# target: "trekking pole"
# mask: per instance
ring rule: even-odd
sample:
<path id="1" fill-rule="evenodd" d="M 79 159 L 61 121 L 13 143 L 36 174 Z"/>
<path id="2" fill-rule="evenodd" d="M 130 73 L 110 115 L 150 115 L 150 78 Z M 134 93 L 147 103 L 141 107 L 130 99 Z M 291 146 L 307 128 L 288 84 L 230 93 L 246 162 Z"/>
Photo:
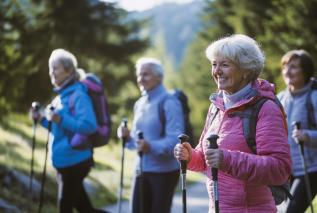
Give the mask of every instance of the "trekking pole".
<path id="1" fill-rule="evenodd" d="M 312 213 L 314 213 L 313 205 L 312 204 L 312 196 L 310 186 L 310 182 L 309 177 L 307 171 L 307 165 L 305 160 L 304 151 L 304 145 L 303 141 L 299 141 L 296 139 L 297 144 L 298 142 L 298 146 L 301 156 L 302 165 L 304 172 L 304 177 L 306 189 L 307 195 L 307 199 L 308 199 L 311 210 Z M 301 129 L 301 122 L 297 121 L 296 120 L 293 124 L 294 128 L 298 130 Z"/>
<path id="2" fill-rule="evenodd" d="M 139 191 L 140 207 L 140 213 L 144 213 L 143 202 L 143 196 L 144 198 L 143 192 L 144 194 L 143 189 L 143 153 L 142 151 L 138 151 L 138 154 L 140 158 L 140 162 L 139 175 Z M 143 133 L 142 131 L 138 131 L 137 135 L 139 140 L 143 140 L 144 138 Z"/>
<path id="3" fill-rule="evenodd" d="M 119 191 L 118 200 L 119 198 L 118 205 L 118 213 L 121 213 L 121 206 L 122 198 L 123 186 L 123 182 L 124 166 L 124 162 L 125 148 L 126 138 L 124 137 L 122 137 L 122 147 L 121 162 L 121 166 L 120 183 Z M 124 127 L 127 127 L 127 122 L 129 121 L 125 118 L 121 121 L 124 123 Z"/>
<path id="4" fill-rule="evenodd" d="M 214 199 L 215 213 L 219 213 L 219 204 L 218 187 L 218 169 L 216 168 L 211 168 L 212 177 L 213 183 L 213 195 Z M 210 142 L 209 143 L 208 149 L 218 149 L 217 139 L 219 138 L 218 135 L 214 135 L 212 134 L 206 139 Z"/>
<path id="5" fill-rule="evenodd" d="M 42 177 L 41 186 L 40 196 L 40 200 L 38 208 L 38 213 L 41 213 L 42 208 L 43 204 L 44 196 L 44 188 L 46 177 L 46 168 L 47 164 L 48 146 L 49 140 L 51 129 L 52 121 L 50 120 L 52 119 L 48 120 L 48 132 L 46 144 L 45 148 L 45 152 L 44 165 Z M 53 106 L 49 106 L 49 110 L 52 111 L 54 111 L 54 107 Z"/>
<path id="6" fill-rule="evenodd" d="M 183 160 L 180 161 L 181 180 L 182 195 L 183 209 L 183 213 L 186 213 L 187 211 L 186 194 L 186 175 L 187 165 L 187 161 Z M 182 134 L 178 136 L 178 140 L 179 139 L 181 144 L 185 142 L 188 142 L 190 138 L 186 134 Z"/>
<path id="7" fill-rule="evenodd" d="M 29 185 L 29 191 L 32 196 L 33 177 L 34 173 L 34 154 L 36 139 L 36 132 L 38 120 L 39 119 L 34 117 L 33 120 L 33 127 L 32 144 L 31 159 L 31 163 Z M 40 103 L 38 102 L 33 102 L 31 106 L 33 111 L 38 114 L 39 112 L 40 107 Z"/>

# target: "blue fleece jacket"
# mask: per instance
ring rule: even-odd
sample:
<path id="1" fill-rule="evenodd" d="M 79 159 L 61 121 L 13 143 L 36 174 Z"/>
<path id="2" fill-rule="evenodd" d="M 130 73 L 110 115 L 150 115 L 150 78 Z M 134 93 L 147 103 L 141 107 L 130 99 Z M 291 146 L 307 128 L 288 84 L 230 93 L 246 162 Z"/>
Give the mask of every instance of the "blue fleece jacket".
<path id="1" fill-rule="evenodd" d="M 88 149 L 86 150 L 76 150 L 71 147 L 69 141 L 74 133 L 89 134 L 95 132 L 97 128 L 97 124 L 91 100 L 88 94 L 85 86 L 78 82 L 76 82 L 57 91 L 58 95 L 51 104 L 55 107 L 54 113 L 55 112 L 62 118 L 59 124 L 52 122 L 49 147 L 50 147 L 52 163 L 55 168 L 63 168 L 75 165 L 92 157 L 92 151 Z M 74 109 L 75 114 L 70 112 L 69 105 L 69 99 L 74 92 Z M 48 120 L 44 117 L 41 122 L 44 127 L 48 128 Z"/>
<path id="2" fill-rule="evenodd" d="M 152 90 L 144 93 L 136 103 L 134 109 L 134 118 L 131 133 L 131 139 L 127 143 L 127 147 L 132 149 L 136 147 L 137 135 L 137 131 L 142 131 L 144 135 L 144 139 L 150 144 L 150 152 L 144 153 L 142 161 L 143 167 L 143 171 L 146 172 L 160 173 L 174 171 L 179 169 L 179 164 L 174 157 L 173 152 L 175 146 L 178 142 L 178 137 L 184 130 L 184 125 L 182 107 L 178 99 L 168 93 L 165 89 L 162 84 L 160 84 Z M 168 98 L 164 102 L 163 108 L 166 116 L 165 134 L 162 136 L 162 124 L 159 115 L 159 104 L 164 98 Z M 139 169 L 140 158 L 138 158 L 136 165 L 136 169 Z"/>

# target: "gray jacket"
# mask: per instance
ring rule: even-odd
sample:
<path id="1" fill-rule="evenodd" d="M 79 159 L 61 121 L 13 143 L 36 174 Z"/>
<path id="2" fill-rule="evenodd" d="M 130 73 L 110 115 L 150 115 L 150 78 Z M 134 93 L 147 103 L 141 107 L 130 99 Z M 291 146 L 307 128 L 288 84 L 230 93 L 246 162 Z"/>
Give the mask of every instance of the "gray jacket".
<path id="1" fill-rule="evenodd" d="M 309 137 L 310 141 L 304 143 L 304 153 L 308 172 L 317 172 L 317 129 L 308 129 L 307 112 L 306 105 L 306 98 L 311 87 L 312 81 L 303 88 L 295 92 L 290 92 L 288 88 L 278 94 L 278 98 L 281 102 L 284 107 L 287 116 L 288 130 L 288 142 L 290 146 L 293 167 L 292 172 L 293 176 L 300 176 L 305 174 L 302 167 L 301 155 L 299 147 L 292 136 L 293 124 L 296 120 L 301 122 L 301 128 L 305 130 Z M 312 93 L 311 100 L 314 107 L 314 113 L 315 119 L 317 122 L 317 90 L 313 90 Z"/>

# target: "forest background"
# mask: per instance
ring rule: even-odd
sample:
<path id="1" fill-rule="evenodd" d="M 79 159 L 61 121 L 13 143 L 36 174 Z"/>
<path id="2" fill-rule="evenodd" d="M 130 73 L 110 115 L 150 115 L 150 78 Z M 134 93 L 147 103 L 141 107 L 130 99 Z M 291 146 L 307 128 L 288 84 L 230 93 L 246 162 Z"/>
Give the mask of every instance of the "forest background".
<path id="1" fill-rule="evenodd" d="M 266 64 L 261 76 L 275 84 L 278 92 L 285 87 L 280 72 L 280 58 L 287 51 L 294 49 L 306 49 L 315 60 L 317 56 L 317 0 L 239 0 L 198 0 L 179 6 L 172 4 L 157 7 L 153 10 L 141 13 L 125 11 L 116 4 L 94 0 L 1 0 L 0 6 L 0 130 L 22 136 L 30 144 L 32 134 L 31 129 L 32 123 L 25 118 L 31 103 L 36 100 L 44 106 L 51 101 L 54 96 L 48 74 L 47 62 L 51 51 L 56 48 L 64 48 L 72 52 L 77 57 L 80 67 L 87 71 L 97 73 L 104 83 L 113 123 L 112 144 L 118 144 L 115 131 L 124 116 L 131 120 L 133 104 L 140 94 L 136 84 L 134 64 L 137 58 L 145 55 L 159 58 L 166 69 L 165 85 L 169 88 L 180 88 L 188 95 L 191 112 L 191 119 L 194 126 L 196 138 L 199 137 L 209 104 L 208 96 L 217 90 L 210 74 L 210 65 L 205 56 L 205 49 L 211 42 L 225 35 L 237 33 L 246 34 L 256 39 L 261 45 L 266 57 Z M 1 156 L 0 166 L 6 169 L 7 157 Z M 10 166 L 27 173 L 28 167 Z M 8 139 L 0 138 L 0 144 L 8 143 Z M 5 154 L 8 147 L 2 145 L 0 148 Z M 152 14 L 162 14 L 160 20 Z M 20 157 L 27 161 L 30 156 Z M 28 130 L 22 130 L 23 125 Z"/>
<path id="2" fill-rule="evenodd" d="M 32 101 L 37 100 L 44 104 L 49 102 L 53 96 L 48 75 L 47 61 L 52 50 L 56 48 L 64 48 L 73 52 L 78 59 L 80 67 L 88 71 L 98 74 L 104 82 L 109 99 L 111 112 L 114 122 L 118 124 L 123 116 L 130 115 L 133 104 L 139 94 L 135 81 L 134 63 L 138 57 L 145 55 L 156 57 L 162 60 L 167 72 L 166 84 L 170 88 L 181 88 L 188 94 L 192 111 L 191 117 L 196 129 L 201 129 L 206 111 L 209 105 L 208 97 L 211 92 L 215 91 L 215 85 L 210 76 L 209 65 L 204 52 L 209 43 L 225 35 L 236 33 L 246 34 L 256 39 L 261 45 L 266 57 L 266 66 L 261 76 L 276 84 L 278 92 L 284 87 L 280 73 L 280 58 L 287 50 L 299 48 L 306 49 L 316 59 L 317 32 L 316 17 L 317 0 L 270 0 L 264 1 L 256 0 L 252 1 L 242 0 L 238 2 L 231 0 L 195 1 L 187 5 L 187 9 L 172 10 L 160 23 L 164 23 L 153 29 L 150 15 L 142 19 L 134 13 L 130 14 L 113 3 L 102 2 L 95 0 L 62 0 L 58 1 L 48 0 L 5 0 L 0 2 L 0 106 L 1 120 L 4 120 L 8 112 L 26 112 Z M 176 27 L 166 29 L 166 20 L 178 23 L 172 26 L 192 26 L 186 31 L 181 31 Z M 192 13 L 188 12 L 198 4 L 202 5 L 202 10 L 197 14 L 197 9 Z M 190 22 L 192 14 L 199 16 L 200 22 Z M 184 43 L 179 43 L 187 33 L 191 37 Z M 190 14 L 185 21 L 181 19 L 177 22 L 177 17 L 184 17 L 184 13 Z M 167 14 L 171 5 L 160 9 Z M 166 31 L 175 36 L 173 40 L 166 36 Z M 181 48 L 182 53 L 168 54 Z M 192 21 L 198 18 L 192 16 Z"/>

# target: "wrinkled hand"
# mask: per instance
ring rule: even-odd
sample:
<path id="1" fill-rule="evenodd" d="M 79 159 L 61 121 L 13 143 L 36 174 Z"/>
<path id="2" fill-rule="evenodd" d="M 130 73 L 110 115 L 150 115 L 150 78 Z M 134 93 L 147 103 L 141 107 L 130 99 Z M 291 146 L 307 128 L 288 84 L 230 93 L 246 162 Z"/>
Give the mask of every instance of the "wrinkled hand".
<path id="1" fill-rule="evenodd" d="M 191 155 L 192 149 L 191 145 L 187 142 L 181 144 L 177 144 L 174 148 L 174 157 L 179 161 L 184 160 L 188 162 L 191 160 Z"/>
<path id="2" fill-rule="evenodd" d="M 223 155 L 223 151 L 220 149 L 207 149 L 204 154 L 205 155 L 205 159 L 206 163 L 209 167 L 215 168 L 219 168 L 223 161 L 224 156 Z"/>
<path id="3" fill-rule="evenodd" d="M 137 145 L 137 150 L 140 152 L 146 153 L 149 152 L 150 148 L 150 146 L 146 140 L 142 139 L 140 140 L 138 140 L 137 143 L 138 147 Z"/>
<path id="4" fill-rule="evenodd" d="M 128 128 L 124 126 L 124 124 L 122 121 L 121 123 L 117 130 L 117 134 L 118 138 L 122 138 L 129 139 L 130 137 L 130 132 Z"/>
<path id="5" fill-rule="evenodd" d="M 293 129 L 292 133 L 292 137 L 294 138 L 296 143 L 303 142 L 309 142 L 310 139 L 308 135 L 304 129 Z"/>

